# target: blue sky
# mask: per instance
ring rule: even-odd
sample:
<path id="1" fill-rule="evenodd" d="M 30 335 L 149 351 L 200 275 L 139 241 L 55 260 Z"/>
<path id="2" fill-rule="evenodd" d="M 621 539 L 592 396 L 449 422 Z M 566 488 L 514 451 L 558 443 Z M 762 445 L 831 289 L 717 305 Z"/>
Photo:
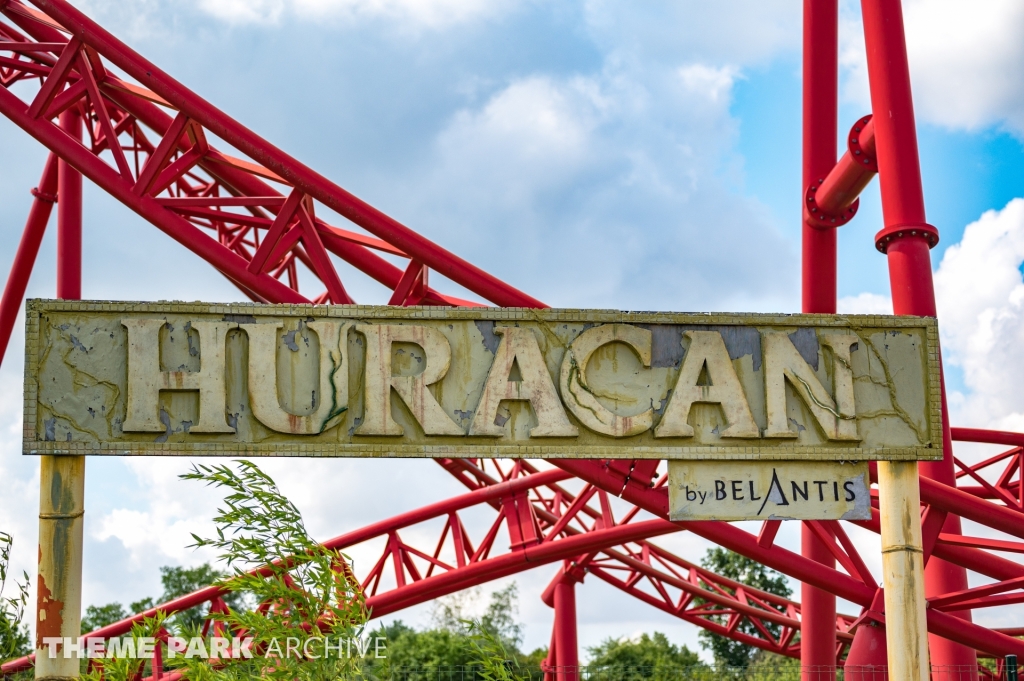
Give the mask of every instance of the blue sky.
<path id="1" fill-rule="evenodd" d="M 800 16 L 796 0 L 650 0 L 580 0 L 555 3 L 523 0 L 91 0 L 78 5 L 159 66 L 263 136 L 344 187 L 467 259 L 554 306 L 798 312 L 800 227 Z M 1024 337 L 1024 204 L 1006 204 L 1024 194 L 1024 45 L 1024 5 L 1017 0 L 981 0 L 968 8 L 955 0 L 905 0 L 928 217 L 943 239 L 933 253 L 954 423 L 1024 429 L 1024 406 L 1016 388 L 1024 381 L 1024 365 L 1016 351 Z M 158 566 L 206 561 L 185 548 L 189 531 L 207 526 L 217 498 L 176 480 L 186 461 L 89 461 L 85 602 L 131 601 L 158 591 Z M 239 295 L 219 275 L 95 188 L 85 187 L 85 298 L 238 300 Z M 326 537 L 462 491 L 430 461 L 268 462 L 286 492 L 297 498 L 315 536 Z M 36 460 L 20 456 L 20 342 L 15 340 L 0 370 L 0 444 L 0 527 L 16 533 L 16 564 L 31 571 L 38 483 Z M 881 222 L 876 184 L 863 195 L 860 215 L 840 232 L 839 292 L 847 311 L 885 310 L 888 294 L 886 262 L 872 244 Z M 0 119 L 0 266 L 12 258 L 46 152 L 12 124 Z M 581 645 L 657 628 L 696 648 L 695 629 L 588 581 L 581 589 Z M 840 138 L 868 108 L 856 3 L 842 1 Z M 547 644 L 551 612 L 537 601 L 554 568 L 518 576 L 528 647 Z M 41 298 L 54 295 L 53 234 L 50 228 L 28 294 Z M 343 267 L 346 285 L 359 302 L 386 302 L 384 290 Z M 707 544 L 682 534 L 658 541 L 697 561 Z M 787 526 L 779 542 L 795 548 L 798 532 Z M 422 624 L 430 613 L 422 608 L 401 616 Z M 874 562 L 873 538 L 854 534 Z"/>

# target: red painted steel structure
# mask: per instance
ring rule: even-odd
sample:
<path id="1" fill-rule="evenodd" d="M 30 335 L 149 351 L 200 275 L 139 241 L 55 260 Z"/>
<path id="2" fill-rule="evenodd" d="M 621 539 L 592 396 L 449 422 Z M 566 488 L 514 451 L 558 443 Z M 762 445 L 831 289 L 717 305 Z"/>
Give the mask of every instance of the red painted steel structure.
<path id="1" fill-rule="evenodd" d="M 0 112 L 52 150 L 0 306 L 0 347 L 6 347 L 58 186 L 59 297 L 81 295 L 81 174 L 218 269 L 253 301 L 339 303 L 352 301 L 330 258 L 339 257 L 392 290 L 391 305 L 468 304 L 431 288 L 427 274 L 432 268 L 493 304 L 536 307 L 543 304 L 464 261 L 352 196 L 223 114 L 117 40 L 63 0 L 0 1 Z M 462 497 L 345 536 L 388 536 L 382 560 L 395 566 L 395 588 L 378 593 L 379 581 L 365 584 L 379 614 L 551 561 L 565 561 L 548 595 L 556 610 L 550 665 L 562 668 L 577 660 L 574 595 L 580 579 L 589 573 L 683 619 L 744 641 L 738 623 L 749 620 L 760 633 L 747 642 L 815 664 L 836 662 L 850 648 L 849 662 L 884 662 L 884 655 L 866 653 L 884 622 L 878 585 L 839 522 L 805 522 L 800 555 L 773 544 L 779 523 L 766 522 L 758 536 L 722 522 L 667 523 L 667 493 L 654 461 L 557 461 L 560 471 L 540 473 L 523 462 L 514 476 L 488 476 L 479 460 L 446 460 L 439 463 L 500 514 L 482 544 L 455 548 L 454 564 L 438 559 L 443 544 L 465 534 L 454 506 L 435 553 L 398 541 L 402 522 L 428 521 L 439 506 L 466 503 Z M 836 164 L 836 0 L 805 0 L 803 310 L 835 311 L 836 229 L 855 215 L 857 195 L 879 174 L 885 223 L 875 245 L 888 256 L 895 313 L 935 315 L 929 250 L 938 240 L 937 230 L 926 224 L 900 4 L 892 0 L 862 0 L 873 111 L 886 115 L 861 118 L 849 132 L 848 150 Z M 1024 567 L 993 552 L 1024 553 L 1023 435 L 982 431 L 952 432 L 960 439 L 1010 445 L 1012 450 L 969 467 L 954 456 L 947 424 L 946 460 L 920 466 L 932 663 L 939 665 L 972 664 L 976 655 L 1024 654 L 1024 641 L 971 622 L 971 610 L 1024 602 Z M 796 604 L 776 602 L 697 568 L 646 541 L 678 526 L 803 581 L 803 622 Z M 562 489 L 557 503 L 537 490 L 564 478 L 575 476 L 587 485 L 576 497 Z M 309 299 L 298 292 L 298 267 L 308 269 L 326 289 Z M 317 216 L 316 204 L 330 208 L 366 232 L 335 227 Z M 633 503 L 628 519 L 609 523 L 609 494 Z M 510 535 L 509 552 L 492 558 L 478 546 L 492 547 L 502 522 Z M 835 615 L 836 595 L 864 608 L 856 623 Z M 1008 537 L 963 537 L 960 516 Z M 968 589 L 967 569 L 996 581 L 992 585 Z M 9 89 L 16 83 L 39 86 L 25 101 Z M 216 588 L 185 598 L 191 604 L 218 599 Z M 220 151 L 206 141 L 211 133 L 234 148 Z M 408 259 L 404 271 L 376 253 Z M 768 632 L 766 621 L 782 626 L 781 637 Z M 877 533 L 877 519 L 858 524 Z M 524 494 L 503 495 L 519 483 Z M 641 511 L 654 518 L 632 522 Z"/>
<path id="2" fill-rule="evenodd" d="M 804 187 L 811 187 L 834 166 L 838 123 L 838 0 L 804 0 L 803 51 L 803 107 L 802 182 Z M 823 219 L 814 204 L 814 195 L 808 192 L 802 227 L 802 313 L 836 313 L 837 238 L 832 218 Z M 834 594 L 804 582 L 801 586 L 801 599 L 805 626 L 802 630 L 801 665 L 805 679 L 813 672 L 815 681 L 822 681 L 814 670 L 828 669 L 835 664 L 837 645 L 835 626 L 836 602 Z M 802 556 L 833 569 L 836 560 L 823 541 L 817 537 L 809 523 L 801 525 L 801 552 Z"/>

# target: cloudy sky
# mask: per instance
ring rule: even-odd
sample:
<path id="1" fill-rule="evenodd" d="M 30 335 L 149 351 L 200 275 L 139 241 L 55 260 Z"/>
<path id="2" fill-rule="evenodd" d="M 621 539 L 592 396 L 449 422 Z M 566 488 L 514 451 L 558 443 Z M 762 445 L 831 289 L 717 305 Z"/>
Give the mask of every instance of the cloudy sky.
<path id="1" fill-rule="evenodd" d="M 344 187 L 465 258 L 554 306 L 676 310 L 793 311 L 799 310 L 800 100 L 800 3 L 795 0 L 649 0 L 563 0 L 84 0 L 78 5 L 147 57 L 252 129 Z M 1024 42 L 1024 5 L 1016 0 L 904 0 L 929 221 L 940 229 L 942 241 L 932 253 L 954 424 L 1024 429 L 1024 362 L 1017 351 L 1024 336 L 1024 152 Z M 159 592 L 159 565 L 194 565 L 209 558 L 185 548 L 191 531 L 207 529 L 217 496 L 176 479 L 187 461 L 89 460 L 87 479 L 85 603 L 133 600 Z M 84 298 L 238 300 L 238 294 L 219 275 L 92 186 L 86 186 Z M 313 534 L 325 538 L 463 491 L 431 461 L 289 461 L 266 466 L 303 510 Z M 0 375 L 0 528 L 16 534 L 16 566 L 33 572 L 39 464 L 19 454 L 22 345 L 18 328 Z M 871 185 L 856 220 L 840 232 L 839 291 L 842 311 L 890 311 L 885 259 L 872 246 L 881 221 L 876 185 Z M 0 119 L 0 268 L 12 258 L 46 152 L 12 124 Z M 696 648 L 696 630 L 588 580 L 580 589 L 581 645 L 657 628 Z M 869 110 L 862 33 L 856 3 L 844 1 L 841 32 L 841 131 Z M 528 648 L 547 644 L 552 613 L 537 598 L 555 570 L 551 566 L 518 577 Z M 54 296 L 53 229 L 49 231 L 28 293 L 34 297 Z M 387 302 L 384 290 L 354 275 L 345 284 L 359 302 Z M 683 533 L 658 541 L 697 561 L 706 544 Z M 423 606 L 400 617 L 422 625 L 430 612 Z M 876 569 L 874 538 L 857 535 Z M 795 549 L 797 529 L 789 526 L 780 541 Z"/>

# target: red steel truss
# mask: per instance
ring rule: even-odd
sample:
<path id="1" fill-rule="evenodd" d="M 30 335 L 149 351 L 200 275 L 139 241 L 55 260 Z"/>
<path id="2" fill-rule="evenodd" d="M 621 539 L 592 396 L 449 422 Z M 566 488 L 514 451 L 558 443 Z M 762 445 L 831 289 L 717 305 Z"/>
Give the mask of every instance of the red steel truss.
<path id="1" fill-rule="evenodd" d="M 253 301 L 352 303 L 332 258 L 339 258 L 391 290 L 394 305 L 473 305 L 432 288 L 427 275 L 432 269 L 493 305 L 539 307 L 543 304 L 452 254 L 348 193 L 236 122 L 130 49 L 63 0 L 0 0 L 0 112 L 51 150 L 0 304 L 0 357 L 6 348 L 53 204 L 58 204 L 58 297 L 78 298 L 81 274 L 81 176 L 85 177 L 220 271 Z M 840 522 L 806 522 L 799 554 L 773 544 L 779 522 L 767 521 L 757 535 L 723 522 L 668 523 L 665 480 L 653 461 L 556 461 L 557 470 L 474 460 L 441 460 L 443 466 L 470 489 L 469 493 L 339 537 L 329 544 L 346 549 L 379 542 L 380 558 L 362 578 L 368 601 L 380 615 L 545 563 L 564 563 L 544 598 L 556 611 L 549 665 L 566 668 L 576 665 L 575 585 L 589 573 L 668 613 L 764 649 L 800 658 L 807 668 L 834 664 L 844 656 L 852 664 L 885 664 L 881 589 Z M 888 257 L 895 313 L 935 315 L 929 252 L 939 234 L 925 219 L 901 10 L 898 0 L 862 0 L 873 109 L 887 115 L 859 119 L 849 131 L 847 152 L 836 162 L 837 98 L 837 0 L 805 0 L 803 309 L 807 312 L 835 312 L 836 229 L 854 217 L 859 193 L 879 174 L 884 222 L 875 244 Z M 1024 655 L 1023 629 L 999 631 L 972 623 L 972 611 L 1024 602 L 1024 566 L 999 554 L 1024 554 L 1024 435 L 947 428 L 945 461 L 921 464 L 921 496 L 932 665 L 971 669 L 977 656 Z M 650 542 L 649 538 L 683 528 L 802 581 L 802 606 L 714 576 Z M 955 457 L 951 437 L 1012 447 L 999 456 L 968 466 Z M 435 546 L 412 546 L 401 537 L 406 527 L 432 522 L 442 527 Z M 488 531 L 471 539 L 462 518 L 486 508 L 492 514 Z M 167 605 L 174 610 L 205 602 L 222 607 L 216 586 Z M 324 290 L 308 296 L 298 290 L 300 268 L 319 281 Z M 863 608 L 857 620 L 835 614 L 837 595 Z M 961 517 L 983 527 L 976 537 L 962 534 Z M 969 589 L 968 570 L 995 582 Z M 613 496 L 633 505 L 625 514 L 611 512 Z M 352 224 L 336 227 L 323 218 L 329 210 Z M 128 625 L 122 622 L 95 635 L 114 636 Z M 27 659 L 4 665 L 3 674 L 25 666 Z M 744 634 L 739 623 L 750 622 L 757 634 Z M 219 150 L 207 141 L 213 136 L 229 146 Z M 858 525 L 878 532 L 877 518 Z M 404 269 L 387 259 L 403 258 Z"/>
<path id="2" fill-rule="evenodd" d="M 799 657 L 800 604 L 726 579 L 681 558 L 649 541 L 652 537 L 680 531 L 674 523 L 648 516 L 633 505 L 617 517 L 608 493 L 586 483 L 575 495 L 562 484 L 574 476 L 559 469 L 541 471 L 527 462 L 484 461 L 444 461 L 484 482 L 468 493 L 373 524 L 324 542 L 325 546 L 350 554 L 366 546 L 372 559 L 367 561 L 361 551 L 355 574 L 376 618 L 473 586 L 550 563 L 563 563 L 553 583 L 569 578 L 579 582 L 588 573 L 682 619 L 765 650 L 793 657 Z M 151 615 L 159 610 L 169 614 L 204 603 L 214 613 L 222 607 L 223 589 L 210 587 L 146 611 Z M 89 634 L 88 638 L 106 638 L 126 633 L 146 612 Z M 852 642 L 851 626 L 856 618 L 842 615 L 836 623 L 845 646 Z M 32 663 L 29 656 L 3 666 L 5 674 L 27 668 Z M 743 620 L 756 624 L 753 636 L 736 629 Z M 484 522 L 467 518 L 482 512 L 490 517 Z M 413 543 L 408 537 L 432 537 Z M 768 628 L 774 624 L 781 631 L 776 635 Z M 466 525 L 480 526 L 474 534 Z"/>

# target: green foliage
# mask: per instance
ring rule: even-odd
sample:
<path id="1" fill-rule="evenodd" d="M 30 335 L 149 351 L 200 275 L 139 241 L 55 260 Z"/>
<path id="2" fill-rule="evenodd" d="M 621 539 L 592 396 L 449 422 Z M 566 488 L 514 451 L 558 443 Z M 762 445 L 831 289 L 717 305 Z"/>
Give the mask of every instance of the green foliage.
<path id="1" fill-rule="evenodd" d="M 159 602 L 166 602 L 192 593 L 226 578 L 228 573 L 214 568 L 208 562 L 193 568 L 164 566 L 160 568 L 163 591 Z M 206 616 L 205 606 L 197 606 L 174 615 L 170 620 L 172 628 L 185 630 L 200 627 Z M 243 611 L 246 607 L 244 595 L 238 592 L 229 592 L 221 597 L 232 611 Z M 140 612 L 144 608 L 132 612 Z M 152 603 L 146 607 L 153 607 Z"/>
<path id="2" fill-rule="evenodd" d="M 315 542 L 307 533 L 298 510 L 254 463 L 239 461 L 235 467 L 198 465 L 182 478 L 225 489 L 224 505 L 215 515 L 216 537 L 204 538 L 193 535 L 196 547 L 214 547 L 231 572 L 221 573 L 206 565 L 196 568 L 161 568 L 165 601 L 217 582 L 228 590 L 229 613 L 211 616 L 234 636 L 251 637 L 253 657 L 218 660 L 165 654 L 165 663 L 189 681 L 250 681 L 256 678 L 278 681 L 329 681 L 364 678 L 391 679 L 392 667 L 460 668 L 481 681 L 519 681 L 527 679 L 520 665 L 525 662 L 536 668 L 548 652 L 542 648 L 526 656 L 518 650 L 523 634 L 517 620 L 515 583 L 493 594 L 481 619 L 465 618 L 463 610 L 472 593 L 441 599 L 434 611 L 436 628 L 420 632 L 397 621 L 375 634 L 387 641 L 387 659 L 361 658 L 353 644 L 351 652 L 314 659 L 288 652 L 284 642 L 318 636 L 347 640 L 366 638 L 367 611 L 359 585 L 348 570 L 346 557 Z M 136 645 L 162 627 L 183 638 L 198 636 L 203 614 L 177 615 L 177 624 L 161 614 L 136 625 L 125 638 Z M 88 680 L 127 681 L 153 673 L 145 659 L 103 659 L 101 668 L 94 668 Z M 86 620 L 92 630 L 128 616 L 119 603 L 89 607 Z M 153 607 L 152 599 L 130 605 L 134 612 Z M 251 611 L 241 593 L 262 605 Z"/>
<path id="3" fill-rule="evenodd" d="M 518 586 L 513 582 L 503 589 L 493 592 L 489 603 L 478 623 L 482 628 L 500 640 L 506 648 L 517 650 L 522 641 L 522 629 L 518 621 Z M 436 629 L 461 634 L 465 634 L 465 621 L 472 619 L 464 611 L 476 597 L 478 592 L 474 590 L 468 590 L 435 600 L 432 615 L 432 623 Z"/>
<path id="4" fill-rule="evenodd" d="M 523 635 L 517 617 L 517 585 L 513 584 L 493 593 L 483 615 L 478 619 L 472 619 L 465 613 L 476 594 L 472 590 L 435 600 L 431 628 L 417 630 L 398 620 L 384 628 L 388 643 L 388 657 L 393 668 L 415 669 L 480 667 L 484 649 L 488 649 L 500 658 L 500 662 L 511 659 L 513 668 L 537 667 L 547 654 L 547 649 L 539 649 L 527 656 L 518 649 Z"/>
<path id="5" fill-rule="evenodd" d="M 135 681 L 142 676 L 152 675 L 152 665 L 148 659 L 140 655 L 126 654 L 104 659 L 98 664 L 94 665 L 83 674 L 83 681 Z M 130 650 L 138 652 L 141 648 L 144 640 L 153 640 L 165 622 L 162 614 L 158 613 L 155 618 L 147 618 L 140 622 L 135 623 L 128 635 L 121 638 L 131 642 Z"/>
<path id="6" fill-rule="evenodd" d="M 398 621 L 384 628 L 388 643 L 388 655 L 391 666 L 413 668 L 466 666 L 469 662 L 465 637 L 461 632 L 437 628 L 418 631 Z"/>
<path id="7" fill-rule="evenodd" d="M 134 614 L 143 612 L 152 608 L 159 603 L 163 603 L 197 591 L 227 577 L 228 573 L 216 569 L 207 563 L 193 568 L 164 566 L 160 568 L 163 592 L 158 599 L 147 597 L 129 604 L 127 609 L 117 602 L 99 606 L 87 606 L 80 629 L 84 634 L 122 620 Z M 166 621 L 164 626 L 173 633 L 200 627 L 206 615 L 205 604 L 177 613 Z M 222 597 L 232 610 L 240 610 L 245 608 L 245 600 L 242 593 L 230 592 Z"/>
<path id="8" fill-rule="evenodd" d="M 766 592 L 787 598 L 792 594 L 785 576 L 749 558 L 725 549 L 715 547 L 709 549 L 701 563 L 703 567 L 725 577 Z M 699 635 L 701 646 L 712 651 L 717 664 L 732 667 L 748 667 L 759 649 L 702 629 Z M 758 635 L 755 625 L 744 619 L 738 626 L 739 631 L 753 635 Z M 766 626 L 776 637 L 780 632 L 779 625 L 766 622 Z M 723 616 L 717 619 L 724 624 L 727 617 Z"/>
<path id="9" fill-rule="evenodd" d="M 801 678 L 801 665 L 799 659 L 776 654 L 759 649 L 753 656 L 751 662 L 747 668 L 752 676 L 756 677 L 781 678 Z"/>
<path id="10" fill-rule="evenodd" d="M 233 574 L 221 582 L 233 591 L 251 593 L 259 603 L 268 604 L 269 613 L 241 610 L 213 616 L 235 632 L 243 631 L 253 639 L 252 649 L 256 652 L 251 659 L 230 659 L 217 666 L 195 658 L 179 658 L 183 675 L 191 681 L 233 681 L 257 677 L 279 681 L 312 681 L 360 678 L 365 676 L 358 657 L 343 655 L 321 655 L 319 659 L 273 652 L 282 648 L 289 637 L 305 641 L 313 633 L 336 640 L 363 636 L 368 615 L 359 585 L 343 566 L 348 562 L 339 552 L 322 546 L 308 535 L 298 509 L 280 492 L 273 480 L 250 461 L 237 461 L 235 467 L 197 465 L 182 478 L 225 489 L 224 508 L 219 508 L 214 519 L 217 529 L 215 538 L 202 538 L 193 534 L 195 546 L 216 548 Z"/>
<path id="11" fill-rule="evenodd" d="M 4 595 L 9 570 L 10 554 L 13 542 L 12 536 L 0 531 L 0 661 L 30 653 L 28 631 L 23 621 L 29 598 L 28 588 L 29 580 L 27 573 L 23 573 L 23 581 L 19 582 L 15 581 L 13 585 L 16 592 L 12 595 Z"/>
<path id="12" fill-rule="evenodd" d="M 499 635 L 484 627 L 482 622 L 464 619 L 463 623 L 470 642 L 470 666 L 475 668 L 477 677 L 483 681 L 520 681 L 528 677 L 518 671 L 516 661 L 511 657 Z"/>
<path id="13" fill-rule="evenodd" d="M 116 602 L 100 606 L 91 605 L 87 607 L 81 621 L 81 633 L 86 634 L 124 619 L 130 615 L 120 603 Z"/>
<path id="14" fill-rule="evenodd" d="M 522 642 L 522 628 L 518 621 L 518 611 L 517 607 L 518 589 L 516 582 L 512 582 L 506 587 L 493 593 L 489 604 L 479 623 L 480 630 L 496 638 L 505 647 L 516 650 Z"/>
<path id="15" fill-rule="evenodd" d="M 589 667 L 619 667 L 646 668 L 654 671 L 656 676 L 674 668 L 702 666 L 699 656 L 684 645 L 680 647 L 670 642 L 666 635 L 655 631 L 652 637 L 645 633 L 635 640 L 609 638 L 597 646 L 588 648 L 590 658 Z"/>

